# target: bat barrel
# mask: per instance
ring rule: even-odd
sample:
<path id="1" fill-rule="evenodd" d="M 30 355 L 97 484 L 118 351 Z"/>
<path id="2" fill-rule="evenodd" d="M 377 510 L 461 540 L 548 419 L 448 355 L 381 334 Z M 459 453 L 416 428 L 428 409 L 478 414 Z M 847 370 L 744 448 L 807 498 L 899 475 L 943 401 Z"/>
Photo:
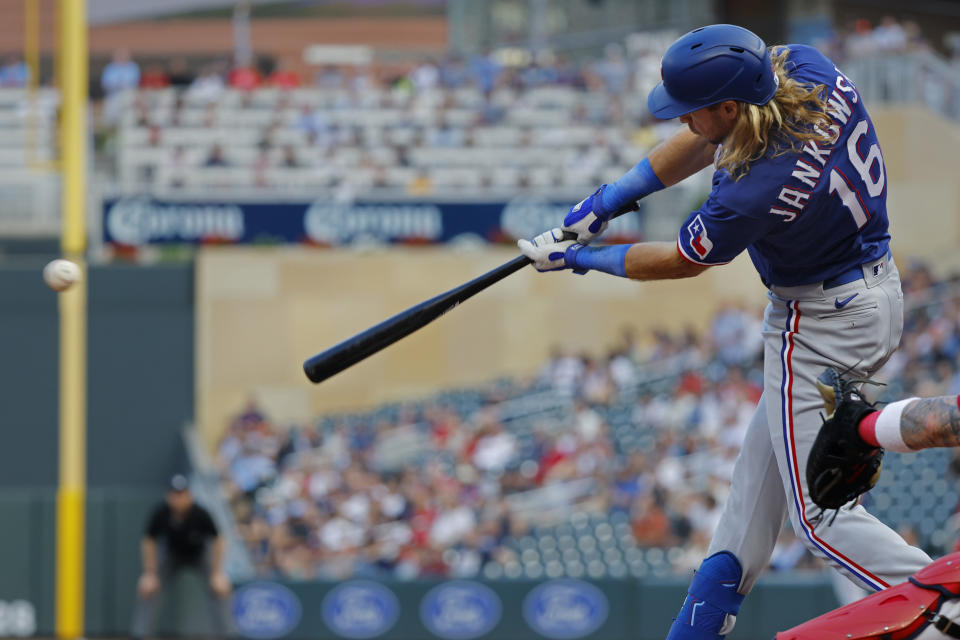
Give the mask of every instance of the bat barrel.
<path id="1" fill-rule="evenodd" d="M 472 296 L 530 263 L 529 259 L 523 256 L 518 257 L 466 283 L 408 309 L 306 360 L 303 365 L 306 376 L 314 383 L 319 383 L 361 361 L 423 327 Z"/>
<path id="2" fill-rule="evenodd" d="M 302 366 L 307 376 L 313 383 L 318 383 L 361 361 L 411 333 L 442 314 L 447 310 L 442 307 L 441 295 L 398 314 L 306 360 Z"/>

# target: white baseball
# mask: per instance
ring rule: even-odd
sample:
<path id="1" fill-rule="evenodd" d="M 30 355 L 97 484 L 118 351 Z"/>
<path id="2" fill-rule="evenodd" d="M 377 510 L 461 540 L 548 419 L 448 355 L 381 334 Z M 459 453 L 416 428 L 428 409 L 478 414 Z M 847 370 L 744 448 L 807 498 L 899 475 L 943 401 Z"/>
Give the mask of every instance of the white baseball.
<path id="1" fill-rule="evenodd" d="M 76 263 L 63 259 L 55 259 L 46 265 L 43 270 L 43 276 L 44 280 L 49 287 L 56 291 L 64 291 L 81 279 L 82 275 L 81 269 Z"/>

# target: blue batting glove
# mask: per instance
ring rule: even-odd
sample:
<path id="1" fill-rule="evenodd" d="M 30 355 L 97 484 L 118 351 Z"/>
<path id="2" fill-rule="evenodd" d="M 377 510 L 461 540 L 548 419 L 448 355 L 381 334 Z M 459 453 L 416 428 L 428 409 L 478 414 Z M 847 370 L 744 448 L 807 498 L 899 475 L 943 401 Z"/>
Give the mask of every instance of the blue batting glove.
<path id="1" fill-rule="evenodd" d="M 602 196 L 604 189 L 609 185 L 603 184 L 594 193 L 572 207 L 564 219 L 562 230 L 576 234 L 577 242 L 587 244 L 601 234 L 607 228 L 612 212 L 604 208 Z"/>
<path id="2" fill-rule="evenodd" d="M 654 192 L 666 187 L 657 176 L 650 163 L 649 158 L 645 158 L 613 183 L 601 185 L 593 194 L 573 207 L 564 219 L 562 230 L 576 234 L 577 241 L 582 244 L 587 244 L 604 231 L 609 221 L 621 213 L 638 209 L 639 200 Z"/>

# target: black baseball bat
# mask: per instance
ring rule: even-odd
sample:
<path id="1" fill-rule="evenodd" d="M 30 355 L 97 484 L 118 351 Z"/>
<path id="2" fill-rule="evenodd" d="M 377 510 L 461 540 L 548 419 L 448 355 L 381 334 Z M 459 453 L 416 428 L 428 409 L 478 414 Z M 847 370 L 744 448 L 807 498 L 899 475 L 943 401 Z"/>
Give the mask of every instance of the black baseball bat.
<path id="1" fill-rule="evenodd" d="M 531 263 L 530 259 L 522 255 L 470 281 L 412 307 L 322 352 L 307 359 L 302 366 L 307 376 L 313 383 L 319 383 L 361 361 L 414 332 L 446 313 L 474 295 Z M 636 202 L 612 214 L 611 219 L 638 208 Z M 570 232 L 564 232 L 564 239 L 575 239 L 576 235 Z"/>
<path id="2" fill-rule="evenodd" d="M 416 331 L 449 311 L 474 295 L 531 263 L 531 259 L 521 255 L 468 282 L 407 309 L 384 321 L 306 360 L 302 366 L 307 376 L 313 383 L 319 383 L 361 361 L 397 341 Z"/>

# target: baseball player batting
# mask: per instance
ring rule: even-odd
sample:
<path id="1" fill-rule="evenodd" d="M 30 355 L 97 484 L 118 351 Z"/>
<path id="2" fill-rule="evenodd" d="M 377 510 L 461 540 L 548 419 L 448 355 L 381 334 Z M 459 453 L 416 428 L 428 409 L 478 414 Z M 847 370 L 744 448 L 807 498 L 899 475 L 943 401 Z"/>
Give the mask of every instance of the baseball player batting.
<path id="1" fill-rule="evenodd" d="M 810 499 L 804 471 L 808 455 L 821 423 L 822 402 L 816 386 L 817 376 L 829 365 L 863 378 L 876 371 L 896 348 L 902 331 L 902 298 L 899 275 L 890 254 L 884 162 L 874 127 L 855 85 L 828 59 L 810 46 L 790 45 L 768 48 L 758 36 L 735 25 L 711 25 L 683 35 L 663 54 L 662 80 L 647 97 L 650 110 L 659 119 L 679 118 L 688 127 L 663 143 L 628 173 L 571 208 L 561 227 L 517 243 L 539 270 L 594 270 L 639 280 L 693 277 L 747 250 L 769 293 L 764 320 L 765 386 L 735 466 L 730 494 L 707 556 L 691 582 L 686 599 L 667 636 L 669 640 L 720 639 L 732 629 L 742 601 L 768 563 L 775 541 L 788 516 L 798 535 L 812 551 L 860 585 L 876 591 L 901 582 L 930 562 L 930 558 L 860 507 L 839 510 L 830 524 Z M 586 246 L 604 229 L 610 212 L 683 179 L 714 163 L 713 192 L 682 224 L 676 243 L 645 243 L 599 247 Z M 576 234 L 576 240 L 563 240 L 564 230 Z"/>

